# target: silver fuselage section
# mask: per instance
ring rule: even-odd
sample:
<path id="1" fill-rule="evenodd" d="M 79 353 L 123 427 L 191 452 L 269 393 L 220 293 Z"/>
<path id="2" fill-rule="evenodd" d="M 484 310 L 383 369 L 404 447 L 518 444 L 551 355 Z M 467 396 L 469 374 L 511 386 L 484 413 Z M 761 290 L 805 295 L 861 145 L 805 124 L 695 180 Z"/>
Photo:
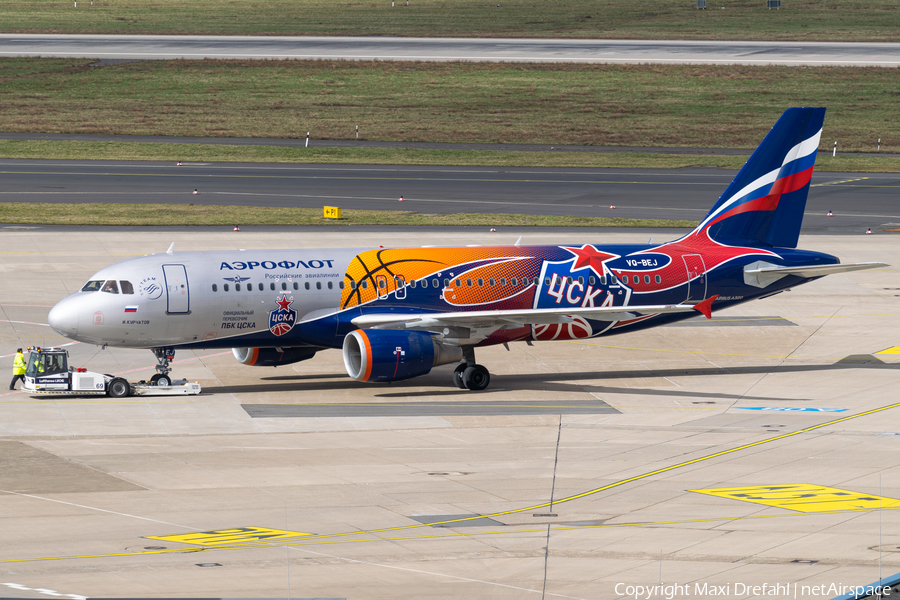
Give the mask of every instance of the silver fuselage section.
<path id="1" fill-rule="evenodd" d="M 51 311 L 48 318 L 50 324 L 60 335 L 83 342 L 133 348 L 189 345 L 193 343 L 229 339 L 232 346 L 242 346 L 241 338 L 269 330 L 270 313 L 279 308 L 278 299 L 290 300 L 298 323 L 336 312 L 339 307 L 344 274 L 348 264 L 361 249 L 293 250 L 182 252 L 155 254 L 114 263 L 91 276 L 91 282 L 101 282 L 95 291 L 78 291 L 61 300 Z"/>

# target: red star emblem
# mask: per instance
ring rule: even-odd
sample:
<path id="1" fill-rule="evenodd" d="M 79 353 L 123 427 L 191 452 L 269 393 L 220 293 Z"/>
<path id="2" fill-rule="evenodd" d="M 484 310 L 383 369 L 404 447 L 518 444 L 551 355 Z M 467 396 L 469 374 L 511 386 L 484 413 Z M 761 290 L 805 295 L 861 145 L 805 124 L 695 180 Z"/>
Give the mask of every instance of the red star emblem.
<path id="1" fill-rule="evenodd" d="M 285 294 L 283 295 L 280 300 L 275 300 L 280 307 L 280 309 L 285 311 L 290 310 L 290 306 L 293 299 L 287 299 Z"/>
<path id="2" fill-rule="evenodd" d="M 564 248 L 576 256 L 575 264 L 571 271 L 576 271 L 588 267 L 599 276 L 603 276 L 603 263 L 608 260 L 617 257 L 618 255 L 598 251 L 594 246 L 586 244 L 579 248 Z"/>

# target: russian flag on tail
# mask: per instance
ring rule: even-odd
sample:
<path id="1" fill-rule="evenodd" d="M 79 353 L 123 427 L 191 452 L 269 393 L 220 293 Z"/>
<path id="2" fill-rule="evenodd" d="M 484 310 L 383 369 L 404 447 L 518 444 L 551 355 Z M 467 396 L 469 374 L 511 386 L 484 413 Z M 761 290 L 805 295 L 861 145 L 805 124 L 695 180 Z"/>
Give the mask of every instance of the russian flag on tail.
<path id="1" fill-rule="evenodd" d="M 723 242 L 792 248 L 796 247 L 825 114 L 825 108 L 791 108 L 784 113 L 701 223 L 696 232 L 706 231 L 710 238 Z"/>

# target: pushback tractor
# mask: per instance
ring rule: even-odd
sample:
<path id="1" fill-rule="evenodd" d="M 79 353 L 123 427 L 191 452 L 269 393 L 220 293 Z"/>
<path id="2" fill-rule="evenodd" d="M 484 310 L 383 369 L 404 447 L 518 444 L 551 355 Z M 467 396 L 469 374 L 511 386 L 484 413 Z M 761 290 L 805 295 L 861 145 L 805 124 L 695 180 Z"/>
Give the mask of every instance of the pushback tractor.
<path id="1" fill-rule="evenodd" d="M 144 382 L 132 383 L 121 377 L 89 371 L 84 368 L 70 368 L 68 364 L 68 351 L 63 348 L 30 348 L 30 354 L 25 376 L 24 391 L 33 396 L 108 396 L 118 398 L 139 396 L 198 395 L 201 390 L 200 383 L 184 381 L 172 381 L 170 385 L 160 386 Z"/>

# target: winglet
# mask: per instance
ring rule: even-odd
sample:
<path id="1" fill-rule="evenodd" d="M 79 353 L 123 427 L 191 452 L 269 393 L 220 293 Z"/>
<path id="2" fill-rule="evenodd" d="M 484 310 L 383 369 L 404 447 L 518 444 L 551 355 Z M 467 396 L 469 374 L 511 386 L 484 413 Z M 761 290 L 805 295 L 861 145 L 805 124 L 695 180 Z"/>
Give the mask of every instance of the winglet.
<path id="1" fill-rule="evenodd" d="M 523 237 L 524 236 L 519 236 L 519 237 L 515 243 L 515 244 L 513 245 L 518 246 L 521 244 Z"/>
<path id="2" fill-rule="evenodd" d="M 699 303 L 693 306 L 693 308 L 704 315 L 707 319 L 711 319 L 711 306 L 714 301 L 720 296 L 718 295 L 714 295 Z"/>
<path id="3" fill-rule="evenodd" d="M 168 254 L 173 254 L 175 242 L 172 242 L 170 246 L 166 252 Z"/>

